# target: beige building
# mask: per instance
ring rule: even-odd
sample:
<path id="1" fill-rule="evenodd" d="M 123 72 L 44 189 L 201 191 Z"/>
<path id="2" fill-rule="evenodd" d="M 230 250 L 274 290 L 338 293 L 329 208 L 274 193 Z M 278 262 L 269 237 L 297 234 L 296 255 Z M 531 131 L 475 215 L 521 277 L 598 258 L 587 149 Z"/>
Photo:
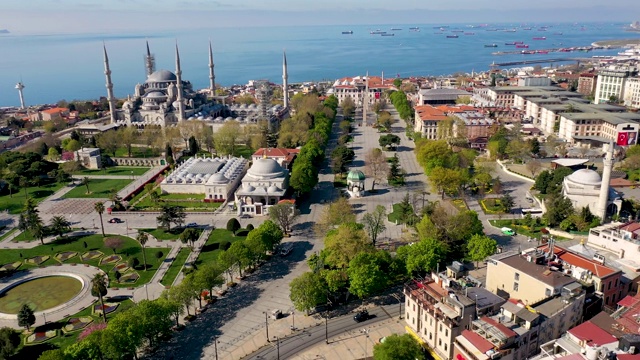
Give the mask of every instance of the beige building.
<path id="1" fill-rule="evenodd" d="M 634 77 L 632 78 L 628 78 L 625 84 L 624 94 L 622 100 L 624 101 L 624 105 L 631 108 L 638 109 L 640 108 L 640 77 Z"/>
<path id="2" fill-rule="evenodd" d="M 444 111 L 438 109 L 430 105 L 419 105 L 415 107 L 415 120 L 414 131 L 421 133 L 422 138 L 431 140 L 435 140 L 443 138 L 442 131 L 440 124 L 450 119 L 449 118 Z M 453 130 L 451 127 L 451 133 Z"/>
<path id="3" fill-rule="evenodd" d="M 341 104 L 345 98 L 350 97 L 356 105 L 361 106 L 365 98 L 366 90 L 368 87 L 368 94 L 366 97 L 370 106 L 381 99 L 385 90 L 395 90 L 395 86 L 393 84 L 394 78 L 388 79 L 377 76 L 357 76 L 355 77 L 346 77 L 336 80 L 331 88 L 328 92 L 328 95 L 332 94 L 336 96 Z"/>
<path id="4" fill-rule="evenodd" d="M 611 66 L 608 68 L 598 72 L 594 101 L 595 104 L 606 103 L 610 101 L 613 97 L 618 100 L 615 102 L 621 102 L 624 97 L 625 84 L 628 78 L 637 75 L 638 72 L 636 68 L 630 67 L 623 67 Z"/>
<path id="5" fill-rule="evenodd" d="M 583 73 L 579 75 L 577 91 L 578 92 L 586 96 L 594 94 L 596 83 L 596 79 L 597 75 L 594 73 Z"/>

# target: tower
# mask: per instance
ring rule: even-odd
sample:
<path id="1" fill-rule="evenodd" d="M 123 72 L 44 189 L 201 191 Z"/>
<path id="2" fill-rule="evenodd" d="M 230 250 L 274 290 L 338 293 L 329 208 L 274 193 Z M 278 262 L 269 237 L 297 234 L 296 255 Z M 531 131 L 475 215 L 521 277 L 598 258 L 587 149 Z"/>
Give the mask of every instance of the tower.
<path id="1" fill-rule="evenodd" d="M 214 66 L 212 48 L 211 41 L 209 41 L 209 75 L 210 85 L 209 89 L 211 94 L 211 96 L 215 96 L 216 87 L 215 86 L 215 81 Z"/>
<path id="2" fill-rule="evenodd" d="M 179 122 L 183 121 L 185 117 L 184 107 L 183 92 L 183 86 L 181 76 L 181 72 L 179 52 L 177 42 L 176 45 L 176 70 L 175 72 L 177 84 L 177 110 L 178 112 L 177 117 Z"/>
<path id="3" fill-rule="evenodd" d="M 608 201 L 610 180 L 613 166 L 613 157 L 614 143 L 610 142 L 608 151 L 605 158 L 603 162 L 604 166 L 603 171 L 602 180 L 598 202 L 597 211 L 595 215 L 600 217 L 603 223 L 605 219 Z"/>
<path id="4" fill-rule="evenodd" d="M 20 102 L 21 104 L 21 109 L 25 109 L 25 105 L 23 93 L 23 90 L 25 87 L 21 80 L 15 86 L 19 93 Z"/>
<path id="5" fill-rule="evenodd" d="M 153 55 L 151 54 L 148 41 L 146 41 L 146 48 L 145 65 L 147 77 L 151 75 L 155 70 L 155 59 Z"/>
<path id="6" fill-rule="evenodd" d="M 287 61 L 286 57 L 286 53 L 287 52 L 283 51 L 283 72 L 282 76 L 283 82 L 283 103 L 285 108 L 288 108 L 289 104 L 288 83 Z"/>
<path id="7" fill-rule="evenodd" d="M 111 123 L 116 123 L 116 110 L 115 99 L 113 93 L 113 84 L 111 80 L 111 71 L 109 67 L 109 62 L 106 47 L 107 46 L 103 44 L 105 73 L 106 79 L 107 96 L 107 100 L 109 105 L 110 115 L 110 119 Z"/>

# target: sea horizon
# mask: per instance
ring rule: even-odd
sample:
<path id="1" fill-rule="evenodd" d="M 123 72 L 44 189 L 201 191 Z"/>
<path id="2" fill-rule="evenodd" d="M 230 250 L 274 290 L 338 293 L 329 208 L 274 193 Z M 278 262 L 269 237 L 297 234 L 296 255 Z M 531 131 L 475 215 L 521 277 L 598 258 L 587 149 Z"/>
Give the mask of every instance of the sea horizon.
<path id="1" fill-rule="evenodd" d="M 580 58 L 618 53 L 618 49 L 581 52 L 525 55 L 517 54 L 498 56 L 490 54 L 496 51 L 515 51 L 504 42 L 523 41 L 530 45 L 531 50 L 565 47 L 588 46 L 600 40 L 638 38 L 636 34 L 624 30 L 625 22 L 579 23 L 511 23 L 491 24 L 489 28 L 473 27 L 464 22 L 450 23 L 397 23 L 362 25 L 331 25 L 248 27 L 226 27 L 145 33 L 141 31 L 52 34 L 0 34 L 0 43 L 8 56 L 0 58 L 0 106 L 18 106 L 19 100 L 15 85 L 19 80 L 25 84 L 24 94 L 27 105 L 53 103 L 62 100 L 88 100 L 106 96 L 102 47 L 104 42 L 108 51 L 115 95 L 120 98 L 133 94 L 135 85 L 144 82 L 146 75 L 143 61 L 146 39 L 156 59 L 156 69 L 175 70 L 175 42 L 179 45 L 184 80 L 190 80 L 196 89 L 208 87 L 208 46 L 211 39 L 214 55 L 216 82 L 222 85 L 245 84 L 250 80 L 267 79 L 275 83 L 282 83 L 282 51 L 287 50 L 289 82 L 333 80 L 346 76 L 364 75 L 368 71 L 371 76 L 385 73 L 385 77 L 431 76 L 486 71 L 492 62 L 561 58 Z M 377 30 L 393 32 L 394 36 L 369 35 L 369 31 Z M 515 28 L 516 32 L 486 31 L 497 28 Z M 458 38 L 446 38 L 446 34 L 452 35 L 451 30 L 457 30 Z M 408 27 L 419 27 L 421 32 L 409 31 Z M 498 48 L 484 48 L 485 44 L 496 44 Z M 532 38 L 545 36 L 547 40 L 539 41 Z M 344 35 L 341 31 L 353 31 L 353 35 Z M 437 30 L 441 25 L 446 31 Z M 395 27 L 403 30 L 390 31 Z"/>

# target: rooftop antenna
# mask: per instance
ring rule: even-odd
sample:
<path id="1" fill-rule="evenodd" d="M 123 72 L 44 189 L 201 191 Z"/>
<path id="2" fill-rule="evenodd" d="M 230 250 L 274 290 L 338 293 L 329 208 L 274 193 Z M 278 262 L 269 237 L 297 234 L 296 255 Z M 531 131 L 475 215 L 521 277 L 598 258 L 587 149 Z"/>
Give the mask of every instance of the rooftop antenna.
<path id="1" fill-rule="evenodd" d="M 21 109 L 25 109 L 26 108 L 24 100 L 23 91 L 23 90 L 25 87 L 25 86 L 22 81 L 22 78 L 20 78 L 20 81 L 15 85 L 15 89 L 17 89 L 19 93 L 19 96 L 21 105 Z"/>

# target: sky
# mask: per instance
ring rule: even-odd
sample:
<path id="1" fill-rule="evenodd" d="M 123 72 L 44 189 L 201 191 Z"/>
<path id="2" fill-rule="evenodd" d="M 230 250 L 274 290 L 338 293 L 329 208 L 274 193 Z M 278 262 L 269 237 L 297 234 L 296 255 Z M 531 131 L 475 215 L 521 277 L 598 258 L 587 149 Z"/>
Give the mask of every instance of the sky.
<path id="1" fill-rule="evenodd" d="M 100 32 L 118 30 L 132 31 L 152 28 L 177 30 L 210 27 L 293 25 L 397 24 L 410 23 L 418 24 L 467 22 L 472 23 L 498 22 L 593 21 L 631 21 L 640 20 L 640 11 L 628 11 L 632 9 L 639 9 L 637 0 L 618 0 L 614 1 L 592 0 L 459 0 L 451 1 L 399 0 L 393 1 L 383 0 L 153 0 L 0 0 L 0 29 L 5 28 L 15 33 L 49 33 Z"/>

